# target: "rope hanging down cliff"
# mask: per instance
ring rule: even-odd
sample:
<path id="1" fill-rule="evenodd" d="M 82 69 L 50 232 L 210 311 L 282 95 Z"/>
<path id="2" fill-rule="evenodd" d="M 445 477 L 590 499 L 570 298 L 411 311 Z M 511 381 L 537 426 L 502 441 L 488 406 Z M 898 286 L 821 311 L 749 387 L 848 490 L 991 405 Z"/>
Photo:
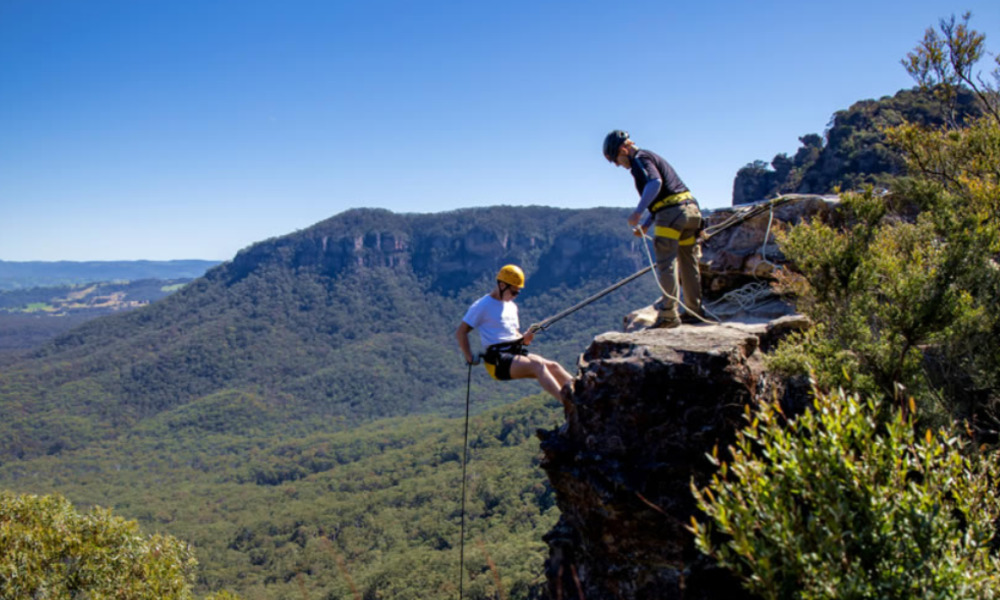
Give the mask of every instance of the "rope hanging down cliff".
<path id="1" fill-rule="evenodd" d="M 464 599 L 464 563 L 466 500 L 466 489 L 468 454 L 469 415 L 470 409 L 471 377 L 473 364 L 471 362 L 468 366 L 467 390 L 465 408 L 465 421 L 463 441 L 462 467 L 461 488 L 461 516 L 460 539 L 460 563 L 459 586 L 459 600 Z"/>

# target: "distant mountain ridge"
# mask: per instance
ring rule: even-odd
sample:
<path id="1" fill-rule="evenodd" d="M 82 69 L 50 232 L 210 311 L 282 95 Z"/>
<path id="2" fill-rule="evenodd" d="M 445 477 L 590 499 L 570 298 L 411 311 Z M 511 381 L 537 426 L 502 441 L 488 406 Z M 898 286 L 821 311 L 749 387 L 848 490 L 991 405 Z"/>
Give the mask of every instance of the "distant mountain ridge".
<path id="1" fill-rule="evenodd" d="M 382 267 L 408 269 L 438 292 L 453 292 L 508 262 L 516 262 L 533 271 L 529 289 L 550 289 L 597 276 L 621 276 L 642 265 L 642 251 L 625 225 L 626 209 L 604 208 L 577 210 L 534 206 L 524 207 L 500 206 L 432 214 L 398 214 L 382 209 L 352 209 L 293 234 L 261 242 L 238 253 L 232 262 L 207 274 L 209 280 L 224 274 L 235 281 L 268 264 L 278 264 L 298 270 L 311 269 L 322 275 L 333 276 L 359 269 Z"/>
<path id="2" fill-rule="evenodd" d="M 495 271 L 507 261 L 523 265 L 529 278 L 520 302 L 523 327 L 551 315 L 646 264 L 640 241 L 625 226 L 628 209 L 571 210 L 540 207 L 488 207 L 437 214 L 399 214 L 373 209 L 351 210 L 296 233 L 254 244 L 169 297 L 137 310 L 89 321 L 6 368 L 0 386 L 0 462 L 15 457 L 57 453 L 125 433 L 145 419 L 183 407 L 196 413 L 206 397 L 231 390 L 249 390 L 261 395 L 269 413 L 308 429 L 328 428 L 331 422 L 355 423 L 377 418 L 425 412 L 451 414 L 461 408 L 466 369 L 456 349 L 453 332 L 469 303 L 491 289 Z M 623 314 L 656 298 L 652 277 L 629 286 L 575 315 L 535 341 L 540 352 L 570 362 L 593 334 L 620 327 Z M 486 406 L 536 391 L 530 383 L 484 386 L 477 395 Z"/>
<path id="3" fill-rule="evenodd" d="M 158 279 L 168 280 L 179 279 L 191 279 L 202 276 L 207 270 L 219 264 L 219 261 L 191 259 L 185 260 L 152 261 L 148 260 L 124 261 L 29 261 L 21 262 L 0 260 L 0 291 L 24 289 L 39 287 L 69 285 L 127 280 Z"/>

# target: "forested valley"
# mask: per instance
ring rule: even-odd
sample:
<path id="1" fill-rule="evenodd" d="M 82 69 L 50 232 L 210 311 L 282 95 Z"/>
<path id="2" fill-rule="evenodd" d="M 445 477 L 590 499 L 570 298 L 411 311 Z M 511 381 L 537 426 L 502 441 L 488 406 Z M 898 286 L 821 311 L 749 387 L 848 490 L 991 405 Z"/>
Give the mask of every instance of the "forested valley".
<path id="1" fill-rule="evenodd" d="M 522 327 L 551 315 L 642 266 L 641 248 L 624 227 L 625 209 L 568 210 L 496 207 L 436 215 L 396 215 L 383 211 L 349 211 L 305 231 L 259 243 L 166 298 L 145 307 L 91 321 L 10 363 L 0 376 L 0 487 L 20 493 L 61 494 L 80 507 L 102 506 L 139 523 L 144 533 L 160 532 L 191 543 L 198 566 L 194 590 L 201 595 L 227 589 L 245 598 L 345 598 L 355 593 L 391 598 L 446 597 L 457 584 L 463 413 L 470 374 L 471 423 L 466 547 L 467 567 L 479 575 L 468 586 L 471 597 L 537 598 L 543 587 L 544 536 L 557 518 L 550 487 L 538 467 L 535 429 L 559 426 L 561 410 L 531 382 L 493 382 L 480 366 L 469 372 L 455 344 L 454 331 L 467 305 L 490 290 L 496 269 L 507 261 L 523 264 L 530 278 L 520 299 Z M 621 315 L 654 299 L 654 282 L 641 280 L 538 335 L 536 349 L 570 367 L 593 335 L 620 327 Z"/>

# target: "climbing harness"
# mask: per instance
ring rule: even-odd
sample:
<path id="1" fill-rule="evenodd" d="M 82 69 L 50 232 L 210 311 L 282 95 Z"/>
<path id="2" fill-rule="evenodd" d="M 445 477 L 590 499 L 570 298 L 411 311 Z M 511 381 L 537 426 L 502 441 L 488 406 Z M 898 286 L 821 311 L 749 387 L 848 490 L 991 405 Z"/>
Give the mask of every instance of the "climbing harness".
<path id="1" fill-rule="evenodd" d="M 511 354 L 524 356 L 528 355 L 528 351 L 524 348 L 523 337 L 513 341 L 496 344 L 487 347 L 486 351 L 480 355 L 485 369 L 493 379 L 500 381 L 511 379 L 509 371 L 510 366 L 509 362 L 504 360 L 501 354 Z M 501 368 L 501 362 L 505 364 Z"/>
<path id="2" fill-rule="evenodd" d="M 691 192 L 686 191 L 667 196 L 655 202 L 648 207 L 649 212 L 656 213 L 666 208 L 674 206 L 681 206 L 689 204 L 697 204 Z"/>

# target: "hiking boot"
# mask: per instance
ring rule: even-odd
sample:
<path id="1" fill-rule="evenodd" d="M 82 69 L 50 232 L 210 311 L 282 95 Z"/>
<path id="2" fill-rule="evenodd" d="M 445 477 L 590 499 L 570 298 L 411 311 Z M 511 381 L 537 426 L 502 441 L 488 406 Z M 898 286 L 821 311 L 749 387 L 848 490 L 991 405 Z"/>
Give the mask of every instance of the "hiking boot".
<path id="1" fill-rule="evenodd" d="M 652 325 L 650 325 L 650 329 L 663 329 L 676 328 L 681 324 L 681 320 L 676 317 L 672 317 L 658 316 Z"/>
<path id="2" fill-rule="evenodd" d="M 680 317 L 680 322 L 683 324 L 701 324 L 705 322 L 705 318 L 694 313 L 686 312 Z"/>

